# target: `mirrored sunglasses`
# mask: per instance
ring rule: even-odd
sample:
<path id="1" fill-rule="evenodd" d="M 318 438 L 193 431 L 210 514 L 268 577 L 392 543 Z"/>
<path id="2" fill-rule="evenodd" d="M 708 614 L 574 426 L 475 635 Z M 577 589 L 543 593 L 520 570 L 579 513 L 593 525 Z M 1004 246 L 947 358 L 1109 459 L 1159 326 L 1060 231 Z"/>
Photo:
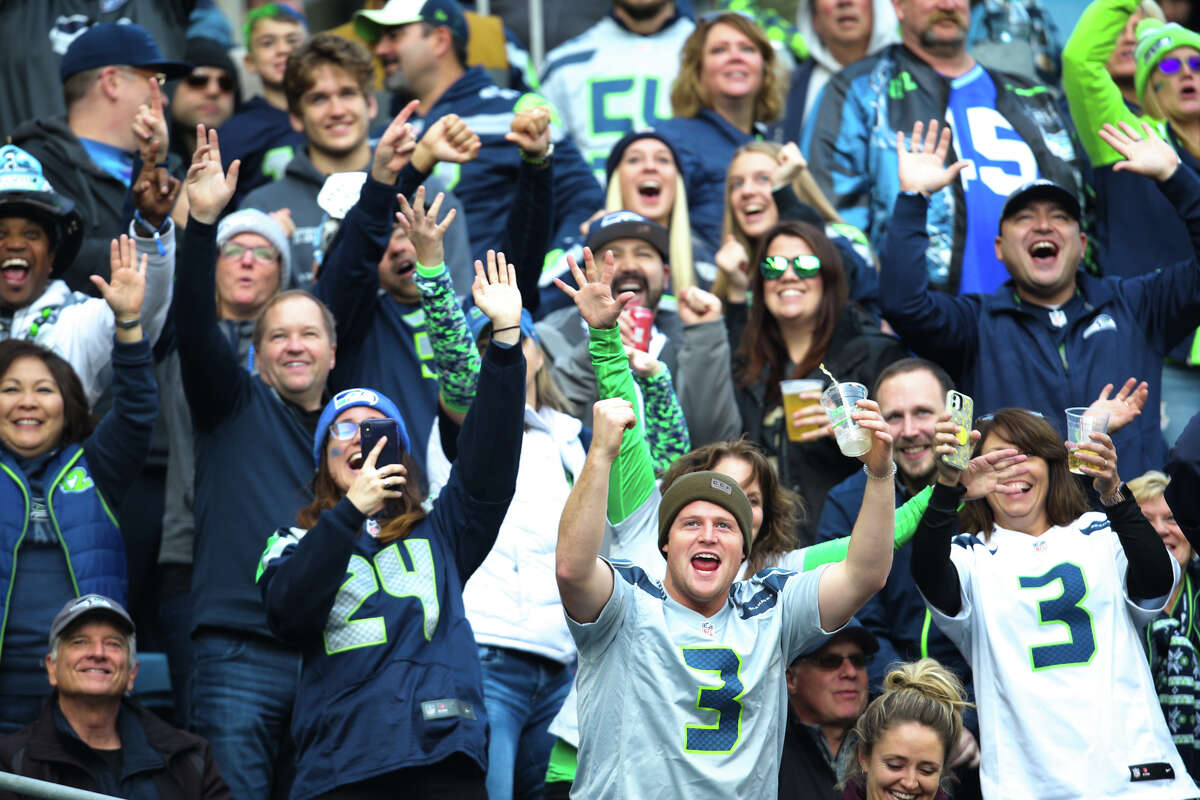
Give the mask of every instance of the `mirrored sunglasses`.
<path id="1" fill-rule="evenodd" d="M 329 433 L 332 438 L 341 441 L 348 441 L 353 439 L 359 432 L 359 424 L 352 421 L 345 420 L 332 423 L 329 427 Z"/>
<path id="2" fill-rule="evenodd" d="M 785 274 L 790 264 L 797 277 L 802 278 L 808 278 L 815 277 L 819 272 L 821 263 L 818 256 L 810 254 L 803 254 L 790 259 L 784 256 L 766 256 L 760 265 L 760 272 L 765 279 L 779 279 Z"/>
<path id="3" fill-rule="evenodd" d="M 1176 57 L 1171 57 L 1163 59 L 1158 65 L 1158 70 L 1165 75 L 1174 75 L 1180 71 L 1185 62 L 1192 73 L 1200 73 L 1200 55 L 1186 57 L 1186 60 Z"/>

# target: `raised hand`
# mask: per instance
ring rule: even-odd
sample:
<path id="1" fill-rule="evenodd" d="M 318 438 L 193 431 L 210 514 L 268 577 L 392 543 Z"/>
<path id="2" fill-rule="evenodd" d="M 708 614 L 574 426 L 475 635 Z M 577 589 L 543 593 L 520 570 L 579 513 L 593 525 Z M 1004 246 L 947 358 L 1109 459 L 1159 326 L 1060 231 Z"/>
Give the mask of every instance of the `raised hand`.
<path id="1" fill-rule="evenodd" d="M 578 288 L 571 287 L 559 278 L 554 278 L 554 283 L 574 301 L 583 319 L 593 328 L 606 329 L 615 327 L 622 309 L 635 296 L 635 292 L 624 292 L 614 300 L 611 291 L 611 282 L 615 267 L 611 251 L 606 251 L 603 269 L 597 267 L 591 249 L 585 247 L 583 251 L 585 270 L 581 270 L 572 254 L 567 256 L 568 265 Z"/>
<path id="2" fill-rule="evenodd" d="M 940 456 L 953 454 L 959 444 L 958 435 L 961 427 L 952 421 L 950 412 L 943 412 L 935 424 L 934 451 L 937 482 L 950 486 L 957 485 L 962 478 L 963 471 L 952 465 L 946 463 Z M 980 436 L 977 431 L 972 431 L 971 436 L 976 439 Z"/>
<path id="3" fill-rule="evenodd" d="M 611 461 L 618 455 L 624 432 L 635 428 L 636 418 L 631 401 L 621 398 L 605 398 L 593 404 L 593 437 L 588 454 L 595 453 Z"/>
<path id="4" fill-rule="evenodd" d="M 695 286 L 685 288 L 680 294 L 678 301 L 678 314 L 684 325 L 689 325 L 720 320 L 723 314 L 721 301 L 714 295 Z"/>
<path id="5" fill-rule="evenodd" d="M 359 512 L 365 515 L 370 514 L 383 507 L 385 501 L 403 498 L 403 488 L 406 483 L 406 468 L 401 464 L 390 464 L 376 468 L 377 459 L 387 441 L 387 437 L 382 437 L 364 458 L 357 476 L 346 492 L 346 496 Z"/>
<path id="6" fill-rule="evenodd" d="M 428 128 L 420 139 L 412 155 L 413 166 L 424 174 L 428 174 L 440 162 L 466 163 L 476 158 L 481 146 L 481 141 L 457 114 L 447 114 L 437 120 Z"/>
<path id="7" fill-rule="evenodd" d="M 943 128 L 939 137 L 937 120 L 930 120 L 928 130 L 922 140 L 923 125 L 919 121 L 914 124 L 911 139 L 907 147 L 904 132 L 897 130 L 898 172 L 901 191 L 917 192 L 928 195 L 938 191 L 950 184 L 969 163 L 964 159 L 947 166 L 945 162 L 949 151 L 951 136 L 950 127 Z"/>
<path id="8" fill-rule="evenodd" d="M 515 144 L 528 156 L 534 158 L 541 158 L 545 156 L 550 147 L 550 123 L 551 117 L 549 109 L 544 106 L 535 106 L 514 114 L 509 133 L 504 135 L 506 140 Z"/>
<path id="9" fill-rule="evenodd" d="M 873 400 L 861 399 L 856 402 L 857 408 L 851 412 L 851 416 L 859 426 L 872 431 L 871 446 L 867 453 L 859 457 L 871 474 L 879 476 L 890 474 L 893 469 L 892 437 L 888 425 L 881 415 L 878 404 Z"/>
<path id="10" fill-rule="evenodd" d="M 169 174 L 166 168 L 156 167 L 160 144 L 152 141 L 142 156 L 141 170 L 132 183 L 131 194 L 135 207 L 146 225 L 155 230 L 160 228 L 172 210 L 178 197 L 182 185 L 180 181 Z"/>
<path id="11" fill-rule="evenodd" d="M 389 185 L 394 184 L 399 173 L 409 161 L 416 146 L 415 130 L 408 120 L 418 107 L 420 101 L 414 100 L 405 106 L 386 128 L 374 152 L 370 174 L 372 180 Z"/>
<path id="12" fill-rule="evenodd" d="M 774 170 L 772 176 L 772 187 L 776 188 L 791 184 L 807 167 L 807 162 L 797 145 L 793 142 L 787 142 L 780 151 L 778 159 L 778 165 Z"/>
<path id="13" fill-rule="evenodd" d="M 1093 477 L 1093 486 L 1098 494 L 1102 497 L 1110 495 L 1117 489 L 1121 482 L 1117 470 L 1117 455 L 1110 436 L 1106 433 L 1094 432 L 1089 434 L 1090 442 L 1065 442 L 1066 447 L 1073 452 L 1083 473 Z"/>
<path id="14" fill-rule="evenodd" d="M 396 218 L 407 232 L 415 250 L 418 262 L 424 266 L 433 267 L 444 262 L 443 238 L 456 215 L 456 209 L 450 209 L 439 224 L 437 218 L 445 196 L 439 192 L 427 212 L 424 205 L 425 193 L 425 186 L 419 186 L 411 206 L 403 195 L 397 195 L 401 210 Z M 483 266 L 477 261 L 478 266 Z"/>
<path id="15" fill-rule="evenodd" d="M 507 262 L 503 253 L 489 250 L 487 254 L 487 269 L 479 260 L 475 261 L 475 278 L 472 289 L 475 303 L 492 322 L 492 338 L 503 343 L 514 344 L 520 341 L 519 327 L 521 318 L 522 303 L 520 291 L 518 287 L 515 267 Z"/>
<path id="16" fill-rule="evenodd" d="M 109 281 L 98 275 L 91 275 L 90 279 L 109 306 L 117 322 L 124 322 L 137 319 L 140 315 L 145 293 L 145 275 L 148 263 L 148 254 L 142 254 L 139 261 L 135 242 L 128 236 L 123 234 L 120 238 L 111 240 L 110 249 L 110 277 Z"/>
<path id="17" fill-rule="evenodd" d="M 744 303 L 750 283 L 750 258 L 744 246 L 733 235 L 728 235 L 714 257 L 715 262 L 726 282 L 726 299 L 732 303 Z"/>
<path id="18" fill-rule="evenodd" d="M 986 453 L 970 460 L 961 477 L 962 484 L 966 489 L 964 500 L 976 499 L 993 493 L 1000 494 L 1020 494 L 1022 489 L 1011 484 L 1026 472 L 1026 468 L 1020 466 L 1028 457 L 1011 447 Z M 978 441 L 979 431 L 971 431 L 971 441 Z"/>
<path id="19" fill-rule="evenodd" d="M 164 107 L 164 100 L 157 78 L 148 78 L 150 85 L 150 104 L 142 104 L 136 109 L 132 128 L 139 154 L 144 162 L 149 161 L 153 166 L 160 155 L 164 160 L 169 147 L 168 128 L 165 118 Z M 163 167 L 160 176 L 160 185 L 165 193 L 165 179 L 166 171 Z M 149 149 L 155 146 L 157 150 L 152 154 Z"/>
<path id="20" fill-rule="evenodd" d="M 1113 384 L 1106 384 L 1095 401 L 1088 407 L 1090 411 L 1101 411 L 1109 414 L 1108 432 L 1112 434 L 1124 427 L 1140 415 L 1148 397 L 1148 382 L 1139 382 L 1131 376 L 1124 384 L 1116 396 L 1108 398 L 1113 389 Z"/>
<path id="21" fill-rule="evenodd" d="M 1098 132 L 1101 139 L 1126 159 L 1113 164 L 1113 171 L 1129 171 L 1150 177 L 1161 183 L 1172 176 L 1181 162 L 1178 154 L 1170 144 L 1159 137 L 1152 126 L 1143 120 L 1141 133 L 1123 120 L 1116 126 L 1106 122 Z"/>
<path id="22" fill-rule="evenodd" d="M 296 228 L 296 224 L 291 215 L 290 208 L 285 207 L 269 212 L 268 216 L 275 220 L 280 226 L 289 240 L 295 232 Z"/>
<path id="23" fill-rule="evenodd" d="M 206 129 L 203 124 L 197 124 L 197 146 L 185 182 L 191 217 L 203 223 L 212 224 L 216 221 L 235 192 L 241 160 L 236 160 L 231 164 L 227 174 L 222 168 L 217 131 Z"/>

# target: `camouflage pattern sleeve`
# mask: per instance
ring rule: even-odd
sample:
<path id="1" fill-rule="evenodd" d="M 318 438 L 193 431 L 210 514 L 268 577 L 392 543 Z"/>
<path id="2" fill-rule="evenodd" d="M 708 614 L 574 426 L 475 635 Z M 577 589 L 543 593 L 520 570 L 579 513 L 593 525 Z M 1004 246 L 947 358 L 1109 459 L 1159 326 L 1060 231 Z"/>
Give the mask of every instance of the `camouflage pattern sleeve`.
<path id="1" fill-rule="evenodd" d="M 669 370 L 663 363 L 660 369 L 654 376 L 635 378 L 641 390 L 644 403 L 645 433 L 656 475 L 661 475 L 677 457 L 686 453 L 691 449 L 690 437 L 686 421 L 674 389 Z"/>
<path id="2" fill-rule="evenodd" d="M 465 316 L 455 294 L 449 272 L 443 263 L 431 268 L 418 263 L 415 281 L 420 291 L 422 307 L 424 311 L 438 377 L 440 399 L 449 410 L 464 413 L 468 410 L 474 398 L 481 361 L 477 348 L 468 331 Z"/>

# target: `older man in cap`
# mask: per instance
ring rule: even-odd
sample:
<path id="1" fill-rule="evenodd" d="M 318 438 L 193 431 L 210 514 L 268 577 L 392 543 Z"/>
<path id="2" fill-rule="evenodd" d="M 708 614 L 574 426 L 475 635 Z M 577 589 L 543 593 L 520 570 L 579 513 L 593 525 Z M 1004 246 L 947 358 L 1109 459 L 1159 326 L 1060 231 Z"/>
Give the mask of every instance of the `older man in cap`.
<path id="1" fill-rule="evenodd" d="M 128 697 L 138 671 L 134 623 L 124 608 L 116 601 L 95 593 L 68 600 L 51 624 L 45 666 L 52 691 L 39 719 L 21 731 L 0 740 L 0 771 L 109 795 L 143 800 L 223 800 L 231 796 L 203 739 L 172 727 Z M 4 791 L 0 800 L 16 800 L 17 795 Z"/>
<path id="2" fill-rule="evenodd" d="M 186 63 L 165 59 L 151 35 L 138 25 L 108 23 L 93 26 L 73 41 L 61 60 L 60 71 L 67 116 L 33 120 L 22 125 L 13 133 L 13 143 L 29 151 L 42 165 L 47 177 L 60 193 L 71 199 L 84 222 L 84 237 L 77 268 L 63 276 L 73 290 L 95 293 L 87 277 L 92 271 L 107 276 L 109 239 L 123 233 L 131 220 L 137 220 L 140 232 L 148 236 L 157 231 L 161 236 L 170 225 L 163 219 L 135 215 L 129 191 L 135 183 L 135 157 L 139 155 L 139 140 L 133 128 L 140 109 L 159 120 L 157 160 L 165 160 L 167 148 L 166 126 L 160 103 L 160 86 L 165 80 L 183 77 L 192 71 Z"/>
<path id="3" fill-rule="evenodd" d="M 1087 237 L 1080 231 L 1080 207 L 1072 191 L 1042 179 L 1017 188 L 1004 202 L 994 253 L 1007 269 L 1011 279 L 992 294 L 945 295 L 930 290 L 923 262 L 927 241 L 926 212 L 930 196 L 949 184 L 966 165 L 963 160 L 946 167 L 950 136 L 932 121 L 922 142 L 922 124 L 915 125 L 910 149 L 899 135 L 899 195 L 884 246 L 879 292 L 886 317 L 903 340 L 918 354 L 943 366 L 964 392 L 974 397 L 977 415 L 1011 405 L 1036 410 L 1065 434 L 1064 408 L 1090 405 L 1108 384 L 1119 386 L 1132 375 L 1148 380 L 1150 387 L 1144 412 L 1113 437 L 1124 474 L 1137 474 L 1160 467 L 1167 457 L 1158 414 L 1164 354 L 1200 324 L 1200 265 L 1194 257 L 1133 279 L 1095 278 L 1080 268 Z M 1195 235 L 1200 234 L 1200 179 L 1189 169 L 1179 169 L 1179 156 L 1147 126 L 1139 132 L 1122 122 L 1122 130 L 1106 125 L 1099 135 L 1125 158 L 1116 168 L 1152 177 Z M 1128 406 L 1114 401 L 1111 413 L 1127 416 Z"/>

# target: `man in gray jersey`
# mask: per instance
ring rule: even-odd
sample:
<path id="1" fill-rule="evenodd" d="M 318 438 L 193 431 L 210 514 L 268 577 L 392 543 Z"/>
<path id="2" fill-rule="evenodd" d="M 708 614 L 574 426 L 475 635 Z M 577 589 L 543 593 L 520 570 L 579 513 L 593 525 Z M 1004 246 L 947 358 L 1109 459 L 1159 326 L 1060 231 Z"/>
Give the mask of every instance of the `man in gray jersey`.
<path id="1" fill-rule="evenodd" d="M 869 479 L 846 559 L 802 574 L 770 567 L 743 581 L 734 580 L 752 545 L 752 506 L 735 479 L 719 472 L 696 472 L 677 479 L 663 496 L 658 513 L 658 544 L 668 563 L 663 582 L 652 580 L 635 564 L 599 558 L 610 474 L 625 430 L 634 426 L 634 411 L 629 401 L 613 398 L 594 405 L 594 437 L 586 461 L 562 514 L 557 551 L 557 579 L 568 622 L 579 651 L 580 762 L 573 792 L 588 798 L 656 797 L 775 797 L 787 708 L 785 667 L 828 632 L 838 630 L 885 581 L 890 570 L 893 526 L 891 437 L 875 403 L 863 400 L 852 416 L 873 433 L 871 449 L 862 457 Z"/>

